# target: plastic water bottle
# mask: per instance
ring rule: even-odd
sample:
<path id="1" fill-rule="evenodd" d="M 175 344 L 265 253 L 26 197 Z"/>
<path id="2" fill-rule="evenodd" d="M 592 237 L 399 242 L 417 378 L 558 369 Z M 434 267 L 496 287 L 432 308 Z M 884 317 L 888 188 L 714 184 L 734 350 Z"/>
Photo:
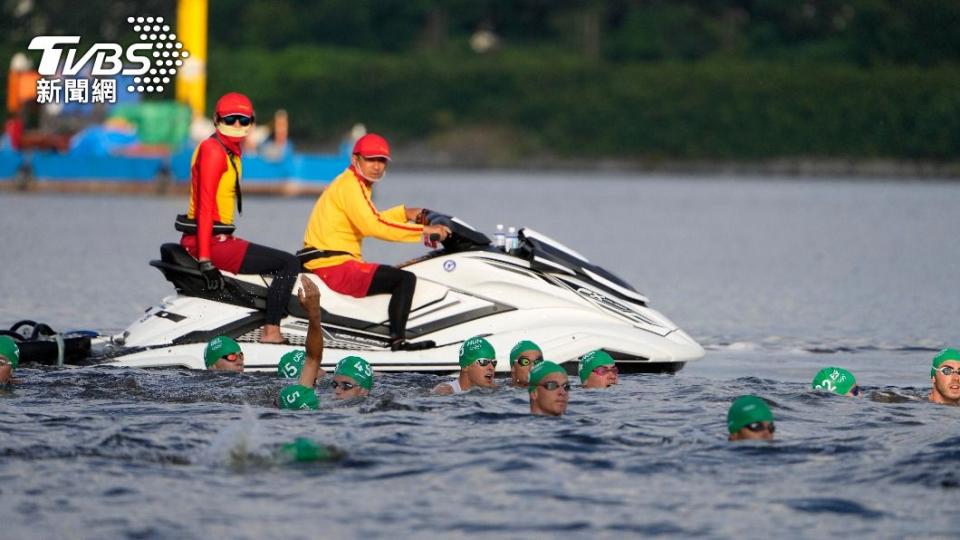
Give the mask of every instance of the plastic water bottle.
<path id="1" fill-rule="evenodd" d="M 508 230 L 505 241 L 505 250 L 507 253 L 511 253 L 519 247 L 519 242 L 516 228 L 511 226 Z"/>
<path id="2" fill-rule="evenodd" d="M 503 224 L 497 224 L 496 228 L 495 239 L 495 247 L 502 250 L 505 249 L 505 241 L 504 228 Z"/>

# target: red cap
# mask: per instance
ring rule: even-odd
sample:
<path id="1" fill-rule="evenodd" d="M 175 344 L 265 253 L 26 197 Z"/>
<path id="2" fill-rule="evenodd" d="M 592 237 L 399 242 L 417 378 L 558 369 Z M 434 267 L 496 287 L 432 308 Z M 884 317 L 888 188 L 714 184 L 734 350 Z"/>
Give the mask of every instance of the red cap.
<path id="1" fill-rule="evenodd" d="M 221 117 L 233 114 L 237 114 L 247 116 L 251 118 L 255 116 L 252 104 L 248 97 L 240 93 L 232 92 L 224 95 L 217 101 L 215 113 Z"/>
<path id="2" fill-rule="evenodd" d="M 388 143 L 382 136 L 372 133 L 363 136 L 357 140 L 353 149 L 353 154 L 358 154 L 365 158 L 382 157 L 390 160 L 390 149 Z"/>

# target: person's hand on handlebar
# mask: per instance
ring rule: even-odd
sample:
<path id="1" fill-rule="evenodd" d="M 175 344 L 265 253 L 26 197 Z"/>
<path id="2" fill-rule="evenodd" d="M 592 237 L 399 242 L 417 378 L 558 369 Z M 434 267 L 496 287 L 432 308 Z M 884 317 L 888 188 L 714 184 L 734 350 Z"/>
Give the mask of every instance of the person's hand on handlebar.
<path id="1" fill-rule="evenodd" d="M 423 231 L 423 237 L 424 245 L 432 248 L 436 248 L 438 242 L 442 242 L 446 240 L 452 232 L 446 225 L 425 225 Z"/>

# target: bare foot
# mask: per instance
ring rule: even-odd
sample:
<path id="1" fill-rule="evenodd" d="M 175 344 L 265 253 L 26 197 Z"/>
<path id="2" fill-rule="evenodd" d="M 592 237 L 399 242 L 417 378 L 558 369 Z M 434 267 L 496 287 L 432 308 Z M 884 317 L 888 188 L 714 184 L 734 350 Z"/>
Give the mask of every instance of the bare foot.
<path id="1" fill-rule="evenodd" d="M 280 344 L 288 342 L 283 337 L 280 331 L 280 327 L 277 325 L 264 325 L 261 330 L 261 336 L 260 343 Z"/>

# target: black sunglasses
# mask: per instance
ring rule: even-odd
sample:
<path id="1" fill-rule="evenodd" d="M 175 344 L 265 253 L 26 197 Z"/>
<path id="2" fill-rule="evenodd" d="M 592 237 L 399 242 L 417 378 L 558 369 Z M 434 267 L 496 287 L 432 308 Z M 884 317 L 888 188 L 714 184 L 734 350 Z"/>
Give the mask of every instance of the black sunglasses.
<path id="1" fill-rule="evenodd" d="M 543 357 L 538 357 L 533 359 L 521 356 L 516 359 L 516 364 L 522 367 L 529 366 L 532 362 L 534 365 L 538 364 L 543 361 Z"/>
<path id="2" fill-rule="evenodd" d="M 334 380 L 331 382 L 331 386 L 334 390 L 341 386 L 345 391 L 351 390 L 357 386 L 352 383 L 344 381 L 339 381 Z"/>
<path id="3" fill-rule="evenodd" d="M 548 381 L 540 384 L 539 386 L 544 388 L 548 391 L 554 391 L 558 389 L 562 386 L 564 390 L 569 392 L 571 387 L 570 383 L 559 383 L 555 381 Z"/>
<path id="4" fill-rule="evenodd" d="M 756 432 L 765 431 L 769 431 L 770 433 L 774 433 L 776 429 L 775 424 L 771 422 L 765 425 L 763 422 L 754 422 L 744 426 L 751 431 Z"/>
<path id="5" fill-rule="evenodd" d="M 237 123 L 244 127 L 250 125 L 254 120 L 254 118 L 248 116 L 236 114 L 220 117 L 221 121 L 227 125 L 231 126 Z"/>
<path id="6" fill-rule="evenodd" d="M 497 361 L 494 359 L 478 359 L 476 362 L 479 366 L 484 367 L 491 364 L 495 367 L 497 365 Z"/>
<path id="7" fill-rule="evenodd" d="M 960 369 L 949 366 L 944 366 L 936 370 L 945 376 L 951 376 L 955 373 L 960 373 Z"/>

